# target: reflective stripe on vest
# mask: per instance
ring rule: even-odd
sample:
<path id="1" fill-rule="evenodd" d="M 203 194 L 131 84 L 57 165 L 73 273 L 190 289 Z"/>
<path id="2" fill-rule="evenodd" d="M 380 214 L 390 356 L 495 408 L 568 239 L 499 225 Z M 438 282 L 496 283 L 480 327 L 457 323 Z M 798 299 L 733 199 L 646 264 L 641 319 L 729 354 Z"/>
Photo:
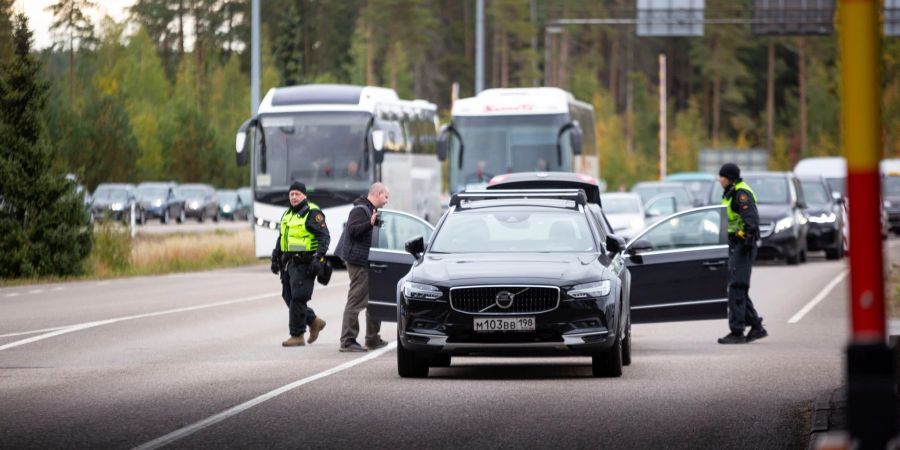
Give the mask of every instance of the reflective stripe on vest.
<path id="1" fill-rule="evenodd" d="M 306 222 L 309 215 L 312 211 L 321 209 L 315 204 L 309 201 L 306 213 L 301 216 L 294 213 L 289 209 L 283 214 L 280 225 L 281 237 L 280 247 L 282 252 L 312 252 L 317 250 L 318 246 L 318 242 L 314 234 L 306 228 Z"/>
<path id="2" fill-rule="evenodd" d="M 738 213 L 734 211 L 731 205 L 734 196 L 730 197 L 723 197 L 721 204 L 726 206 L 728 221 L 728 233 L 733 234 L 744 229 L 744 221 Z M 739 190 L 745 190 L 749 192 L 753 198 L 754 204 L 755 204 L 757 200 L 754 192 L 746 182 L 742 181 L 736 184 L 735 184 L 733 192 L 735 193 Z"/>

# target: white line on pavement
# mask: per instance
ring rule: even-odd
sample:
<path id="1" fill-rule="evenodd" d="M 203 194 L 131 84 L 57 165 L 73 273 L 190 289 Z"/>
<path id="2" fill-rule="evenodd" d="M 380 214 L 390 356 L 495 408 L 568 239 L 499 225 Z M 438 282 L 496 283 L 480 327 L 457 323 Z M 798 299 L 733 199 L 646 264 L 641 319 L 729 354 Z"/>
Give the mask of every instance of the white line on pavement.
<path id="1" fill-rule="evenodd" d="M 47 339 L 64 334 L 119 322 L 171 314 L 191 311 L 252 301 L 281 295 L 280 291 L 271 293 L 219 302 L 198 305 L 155 312 L 122 317 L 71 325 L 52 329 L 48 333 L 17 341 L 0 346 L 0 351 Z M 322 288 L 319 290 L 349 285 L 349 281 L 330 285 Z M 33 334 L 30 332 L 21 332 L 18 334 Z M 35 332 L 46 331 L 44 330 L 36 330 Z"/>
<path id="2" fill-rule="evenodd" d="M 798 322 L 819 303 L 826 298 L 835 287 L 845 279 L 849 272 L 849 269 L 844 269 L 841 273 L 830 282 L 809 302 L 787 321 L 791 324 Z"/>
<path id="3" fill-rule="evenodd" d="M 4 334 L 0 335 L 0 338 L 18 336 L 22 335 L 35 334 L 45 332 L 54 331 L 68 327 L 63 326 L 61 327 L 55 327 L 29 331 L 19 332 Z"/>
<path id="4" fill-rule="evenodd" d="M 371 352 L 364 356 L 347 362 L 340 365 L 275 389 L 255 398 L 195 423 L 172 432 L 161 437 L 136 447 L 134 450 L 144 450 L 157 449 L 211 426 L 282 394 L 319 379 L 335 374 L 376 358 L 394 349 L 398 343 L 392 342 L 384 348 Z"/>
<path id="5" fill-rule="evenodd" d="M 20 295 L 20 293 L 16 292 L 12 292 L 14 293 L 9 293 L 5 294 L 5 297 L 15 297 Z"/>
<path id="6" fill-rule="evenodd" d="M 36 289 L 28 292 L 28 294 L 39 294 L 44 292 L 44 290 L 42 289 Z"/>

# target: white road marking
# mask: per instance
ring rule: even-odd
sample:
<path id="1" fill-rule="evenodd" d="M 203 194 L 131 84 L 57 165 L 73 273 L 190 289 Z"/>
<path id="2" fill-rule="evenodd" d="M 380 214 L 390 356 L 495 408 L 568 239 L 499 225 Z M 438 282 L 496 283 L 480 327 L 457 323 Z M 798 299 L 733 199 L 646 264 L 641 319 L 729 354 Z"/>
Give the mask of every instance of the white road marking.
<path id="1" fill-rule="evenodd" d="M 394 349 L 398 343 L 392 342 L 384 348 L 371 352 L 364 356 L 347 362 L 340 365 L 275 389 L 264 394 L 195 423 L 179 429 L 137 447 L 133 450 L 146 450 L 157 449 L 223 421 L 244 411 L 287 392 L 309 383 L 343 371 L 378 357 Z"/>
<path id="2" fill-rule="evenodd" d="M 29 331 L 19 332 L 4 334 L 0 335 L 0 338 L 6 337 L 10 337 L 24 335 L 53 331 L 61 329 L 68 327 L 63 326 L 61 327 L 55 327 Z"/>
<path id="3" fill-rule="evenodd" d="M 59 291 L 63 290 L 63 287 L 58 286 L 51 289 L 53 291 Z"/>
<path id="4" fill-rule="evenodd" d="M 15 297 L 20 295 L 20 293 L 15 292 L 11 293 L 5 294 L 5 297 Z"/>
<path id="5" fill-rule="evenodd" d="M 60 327 L 44 330 L 34 330 L 34 332 L 19 332 L 18 335 L 27 334 L 32 334 L 38 332 L 52 330 L 44 334 L 21 340 L 12 342 L 4 345 L 0 345 L 0 351 L 55 337 L 60 335 L 124 321 L 146 318 L 191 311 L 252 301 L 279 296 L 281 292 L 275 292 L 264 294 L 232 300 L 204 304 L 149 313 L 121 317 Z M 323 287 L 319 290 L 349 285 L 349 282 L 344 282 Z"/>
<path id="6" fill-rule="evenodd" d="M 42 289 L 35 289 L 37 290 L 32 290 L 27 293 L 29 294 L 39 294 L 44 292 L 44 290 Z"/>
<path id="7" fill-rule="evenodd" d="M 849 269 L 844 269 L 841 273 L 830 282 L 809 302 L 787 321 L 791 324 L 797 323 L 819 303 L 826 298 L 835 287 L 844 280 L 849 273 Z"/>

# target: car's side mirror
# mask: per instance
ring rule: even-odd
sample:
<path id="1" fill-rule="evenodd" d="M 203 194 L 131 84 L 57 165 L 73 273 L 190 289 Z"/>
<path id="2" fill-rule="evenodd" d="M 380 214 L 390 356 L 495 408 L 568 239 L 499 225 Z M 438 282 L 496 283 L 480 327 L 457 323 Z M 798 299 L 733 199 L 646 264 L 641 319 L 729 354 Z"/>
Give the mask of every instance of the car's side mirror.
<path id="1" fill-rule="evenodd" d="M 798 208 L 801 209 L 806 209 L 808 208 L 808 204 L 804 201 L 802 200 L 798 200 L 797 205 Z"/>
<path id="2" fill-rule="evenodd" d="M 238 166 L 245 166 L 249 160 L 250 144 L 251 139 L 249 138 L 250 132 L 253 128 L 257 126 L 258 122 L 257 118 L 252 118 L 245 121 L 239 128 L 236 137 L 236 159 Z"/>
<path id="3" fill-rule="evenodd" d="M 414 258 L 418 259 L 423 252 L 424 254 L 425 248 L 424 240 L 423 236 L 419 235 L 412 238 L 405 242 L 405 248 L 406 252 L 410 253 Z"/>
<path id="4" fill-rule="evenodd" d="M 633 255 L 645 252 L 652 251 L 653 247 L 651 243 L 644 239 L 638 239 L 629 246 L 628 251 L 629 254 Z"/>
<path id="5" fill-rule="evenodd" d="M 607 238 L 606 243 L 608 251 L 612 254 L 616 254 L 620 253 L 624 250 L 626 243 L 625 239 L 617 235 L 608 235 Z"/>
<path id="6" fill-rule="evenodd" d="M 834 201 L 840 204 L 844 204 L 844 199 L 841 193 L 839 192 L 832 192 L 832 197 Z"/>

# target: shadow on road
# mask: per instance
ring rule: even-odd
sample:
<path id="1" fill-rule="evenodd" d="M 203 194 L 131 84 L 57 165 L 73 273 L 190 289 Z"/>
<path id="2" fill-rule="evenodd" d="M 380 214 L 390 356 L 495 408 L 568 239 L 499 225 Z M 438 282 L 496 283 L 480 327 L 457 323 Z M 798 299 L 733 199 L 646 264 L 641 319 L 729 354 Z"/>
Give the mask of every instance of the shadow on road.
<path id="1" fill-rule="evenodd" d="M 504 380 L 508 379 L 517 380 L 525 379 L 534 380 L 546 379 L 551 380 L 566 378 L 593 378 L 591 368 L 590 360 L 586 358 L 583 364 L 574 363 L 564 364 L 529 363 L 518 364 L 478 363 L 469 363 L 455 364 L 448 368 L 432 368 L 429 373 L 429 378 L 479 380 Z"/>

